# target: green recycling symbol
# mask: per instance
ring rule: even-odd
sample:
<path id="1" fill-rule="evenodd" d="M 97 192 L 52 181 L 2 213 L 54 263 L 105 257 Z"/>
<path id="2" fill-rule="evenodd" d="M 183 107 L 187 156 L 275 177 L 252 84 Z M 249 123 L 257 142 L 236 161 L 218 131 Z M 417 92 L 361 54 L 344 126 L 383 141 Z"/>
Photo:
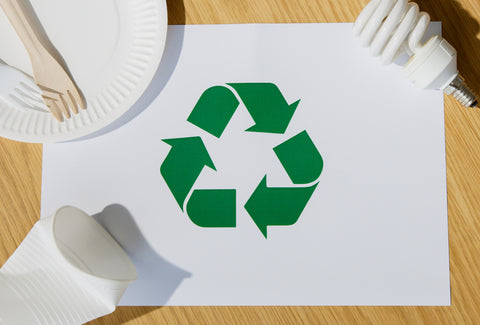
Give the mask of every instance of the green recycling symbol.
<path id="1" fill-rule="evenodd" d="M 294 185 L 289 187 L 267 187 L 267 174 L 261 180 L 244 207 L 262 233 L 267 239 L 267 226 L 288 226 L 296 223 L 311 197 L 318 183 L 317 181 L 323 169 L 323 159 L 307 132 L 303 131 L 273 148 L 274 152 Z M 284 134 L 301 100 L 288 104 L 277 86 L 271 83 L 232 83 L 225 86 L 215 86 L 208 89 L 201 95 L 187 121 L 201 129 L 220 139 L 229 122 L 242 101 L 255 123 L 247 132 Z M 185 202 L 202 170 L 206 166 L 216 171 L 216 168 L 201 137 L 187 137 L 162 140 L 172 147 L 160 167 L 160 172 L 181 210 L 184 211 Z M 236 189 L 194 189 L 186 205 L 186 212 L 191 221 L 198 226 L 211 228 L 228 227 L 236 227 Z"/>

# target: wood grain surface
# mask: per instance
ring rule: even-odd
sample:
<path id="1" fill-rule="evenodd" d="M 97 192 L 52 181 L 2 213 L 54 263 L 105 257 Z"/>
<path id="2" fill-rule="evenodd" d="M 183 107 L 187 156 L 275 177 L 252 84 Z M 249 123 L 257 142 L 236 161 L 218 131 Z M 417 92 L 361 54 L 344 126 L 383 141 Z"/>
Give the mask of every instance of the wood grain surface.
<path id="1" fill-rule="evenodd" d="M 451 98 L 446 98 L 445 105 L 450 258 L 452 307 L 206 307 L 120 307 L 114 313 L 91 322 L 92 324 L 303 324 L 480 324 L 480 110 L 464 109 Z M 280 23 L 315 23 L 352 22 L 369 0 L 168 0 L 169 24 Z M 42 161 L 42 145 L 26 144 L 0 138 L 0 266 L 13 253 L 39 217 Z M 480 93 L 480 0 L 416 0 L 422 10 L 429 12 L 434 20 L 443 21 L 444 35 L 459 52 L 459 69 L 472 87 Z"/>

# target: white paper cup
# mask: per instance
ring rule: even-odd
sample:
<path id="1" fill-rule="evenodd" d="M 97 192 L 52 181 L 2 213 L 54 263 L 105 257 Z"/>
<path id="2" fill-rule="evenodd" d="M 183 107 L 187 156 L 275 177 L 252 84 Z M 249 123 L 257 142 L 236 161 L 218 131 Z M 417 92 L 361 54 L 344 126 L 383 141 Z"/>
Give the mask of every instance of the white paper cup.
<path id="1" fill-rule="evenodd" d="M 75 207 L 66 206 L 58 209 L 53 216 L 39 220 L 18 248 L 0 270 L 0 324 L 62 324 L 80 324 L 113 312 L 121 297 L 130 283 L 136 279 L 137 273 L 133 264 L 118 243 L 91 217 Z"/>

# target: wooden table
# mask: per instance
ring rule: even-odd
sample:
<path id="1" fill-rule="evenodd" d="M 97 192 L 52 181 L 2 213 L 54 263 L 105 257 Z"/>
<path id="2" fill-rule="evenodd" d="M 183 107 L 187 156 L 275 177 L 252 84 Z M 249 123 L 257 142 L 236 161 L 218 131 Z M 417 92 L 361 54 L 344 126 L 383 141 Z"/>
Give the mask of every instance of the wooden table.
<path id="1" fill-rule="evenodd" d="M 480 324 L 480 111 L 463 108 L 451 98 L 446 98 L 445 108 L 450 256 L 452 307 L 120 307 L 112 314 L 92 322 L 93 324 L 329 324 Z M 318 23 L 353 22 L 368 0 L 168 0 L 169 24 L 273 23 Z M 42 145 L 20 143 L 0 138 L 0 265 L 4 263 L 22 241 L 40 215 L 40 203 L 42 152 Z M 444 35 L 459 51 L 459 69 L 473 88 L 480 92 L 480 2 L 476 0 L 416 0 L 421 8 L 431 14 L 432 18 L 443 22 Z"/>

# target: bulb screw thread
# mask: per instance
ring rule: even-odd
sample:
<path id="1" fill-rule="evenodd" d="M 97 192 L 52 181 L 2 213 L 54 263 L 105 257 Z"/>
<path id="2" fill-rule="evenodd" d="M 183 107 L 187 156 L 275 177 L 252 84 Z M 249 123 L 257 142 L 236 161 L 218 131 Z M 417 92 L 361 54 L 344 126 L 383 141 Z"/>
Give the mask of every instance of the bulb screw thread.
<path id="1" fill-rule="evenodd" d="M 444 92 L 448 95 L 453 95 L 462 105 L 466 107 L 470 107 L 474 108 L 478 106 L 478 97 L 473 90 L 471 90 L 460 75 L 457 75 L 455 79 L 445 88 Z"/>

